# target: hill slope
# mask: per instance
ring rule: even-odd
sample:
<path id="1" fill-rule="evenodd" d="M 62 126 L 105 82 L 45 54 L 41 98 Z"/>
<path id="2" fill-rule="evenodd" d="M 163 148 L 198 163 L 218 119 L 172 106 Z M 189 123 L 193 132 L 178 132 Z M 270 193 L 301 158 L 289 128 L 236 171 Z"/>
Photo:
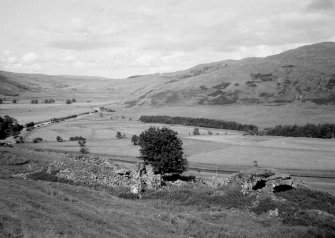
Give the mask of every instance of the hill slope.
<path id="1" fill-rule="evenodd" d="M 239 103 L 252 103 L 291 102 L 297 100 L 309 100 L 319 104 L 335 102 L 335 43 L 328 42 L 300 47 L 296 49 L 287 51 L 280 54 L 262 58 L 248 58 L 240 60 L 228 60 L 220 62 L 199 65 L 190 69 L 174 73 L 168 73 L 155 77 L 165 83 L 154 87 L 128 102 L 129 106 L 137 104 L 165 105 L 178 103 L 187 104 L 202 104 L 217 105 Z M 150 76 L 137 77 L 138 82 L 144 80 Z"/>
<path id="2" fill-rule="evenodd" d="M 177 72 L 171 73 L 136 76 L 118 80 L 96 77 L 70 76 L 54 76 L 35 74 L 19 74 L 0 71 L 0 96 L 15 96 L 21 98 L 27 98 L 51 96 L 62 98 L 69 95 L 90 99 L 95 97 L 122 102 L 129 107 L 137 105 L 150 105 L 154 106 L 173 105 L 222 105 L 238 103 L 238 104 L 292 102 L 297 100 L 310 101 L 319 104 L 335 104 L 335 42 L 324 42 L 305 46 L 275 55 L 262 58 L 248 58 L 240 60 L 231 60 L 199 65 L 189 69 Z"/>

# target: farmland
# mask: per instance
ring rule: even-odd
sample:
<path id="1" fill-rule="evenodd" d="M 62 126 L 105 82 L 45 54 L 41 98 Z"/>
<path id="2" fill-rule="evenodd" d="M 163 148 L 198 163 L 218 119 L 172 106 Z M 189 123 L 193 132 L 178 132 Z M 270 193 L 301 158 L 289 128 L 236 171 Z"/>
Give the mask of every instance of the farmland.
<path id="1" fill-rule="evenodd" d="M 323 178 L 335 178 L 335 168 L 333 157 L 335 152 L 333 140 L 306 138 L 293 138 L 269 136 L 257 136 L 243 135 L 243 132 L 206 128 L 200 128 L 200 135 L 193 136 L 194 127 L 175 125 L 167 125 L 142 123 L 137 120 L 141 114 L 132 112 L 126 109 L 119 109 L 118 112 L 103 112 L 48 125 L 37 128 L 32 131 L 23 133 L 26 143 L 20 146 L 42 151 L 79 152 L 77 141 L 68 141 L 71 136 L 81 136 L 87 139 L 87 147 L 92 154 L 107 156 L 113 156 L 121 160 L 138 161 L 139 147 L 132 144 L 130 140 L 132 135 L 138 135 L 151 126 L 167 126 L 176 131 L 183 142 L 184 150 L 192 167 L 230 172 L 252 167 L 256 160 L 259 167 L 271 167 L 297 176 L 310 177 L 321 177 L 308 182 L 316 186 L 321 184 L 326 190 L 331 192 L 335 191 L 332 179 L 325 182 Z M 80 105 L 74 105 L 70 113 L 91 110 L 97 105 Z M 51 107 L 45 113 L 35 115 L 56 115 L 69 115 L 69 111 L 56 110 Z M 36 118 L 29 118 L 24 112 L 21 120 L 20 111 L 24 108 L 22 104 L 15 112 L 19 121 L 29 121 Z M 125 134 L 126 138 L 118 139 L 115 136 L 118 131 Z M 40 143 L 32 143 L 33 138 L 41 137 L 44 141 Z M 55 140 L 58 135 L 65 141 L 60 143 Z M 208 131 L 212 132 L 212 135 L 208 135 Z M 29 109 L 32 105 L 26 105 Z"/>

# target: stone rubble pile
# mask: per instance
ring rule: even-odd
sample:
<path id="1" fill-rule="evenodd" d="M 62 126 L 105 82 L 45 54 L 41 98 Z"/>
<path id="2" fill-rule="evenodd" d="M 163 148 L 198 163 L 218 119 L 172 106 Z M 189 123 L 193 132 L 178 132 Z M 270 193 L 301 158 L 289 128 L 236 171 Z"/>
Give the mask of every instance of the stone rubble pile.
<path id="1" fill-rule="evenodd" d="M 228 183 L 237 185 L 241 186 L 242 192 L 245 194 L 257 191 L 259 191 L 271 193 L 288 190 L 301 186 L 305 186 L 305 184 L 292 178 L 290 175 L 277 172 L 273 169 L 254 168 L 256 169 L 252 169 L 236 173 L 230 176 Z"/>

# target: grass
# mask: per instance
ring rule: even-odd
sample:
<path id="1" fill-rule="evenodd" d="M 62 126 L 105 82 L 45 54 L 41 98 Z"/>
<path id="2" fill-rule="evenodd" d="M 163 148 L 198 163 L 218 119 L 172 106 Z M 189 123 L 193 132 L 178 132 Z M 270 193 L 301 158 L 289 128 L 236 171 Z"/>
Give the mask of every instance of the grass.
<path id="1" fill-rule="evenodd" d="M 16 157 L 16 156 L 11 154 L 7 151 L 0 151 L 1 156 L 0 159 L 0 165 L 2 165 L 15 166 L 28 164 L 30 161 L 29 159 L 20 157 Z"/>
<path id="2" fill-rule="evenodd" d="M 276 193 L 278 200 L 264 199 L 256 205 L 256 196 L 243 195 L 236 186 L 224 186 L 217 188 L 210 188 L 200 184 L 194 183 L 194 177 L 190 176 L 174 177 L 176 176 L 165 177 L 170 180 L 182 179 L 189 182 L 179 187 L 174 187 L 169 190 L 161 190 L 149 191 L 143 194 L 141 199 L 136 195 L 130 193 L 130 189 L 126 187 L 109 187 L 81 182 L 75 184 L 71 181 L 57 178 L 56 173 L 48 173 L 44 170 L 38 170 L 53 161 L 61 161 L 60 154 L 41 152 L 35 152 L 18 148 L 1 148 L 2 153 L 28 160 L 34 172 L 29 176 L 30 180 L 10 179 L 0 179 L 0 205 L 4 219 L 0 220 L 0 236 L 14 235 L 28 237 L 133 237 L 185 237 L 295 237 L 330 237 L 335 234 L 333 213 L 334 203 L 334 197 L 328 194 L 309 190 L 297 189 Z M 14 168 L 13 173 L 22 172 L 30 172 L 28 164 L 23 165 L 0 166 L 0 173 L 4 172 L 4 167 Z M 279 209 L 279 217 L 268 217 L 268 210 Z M 319 214 L 318 210 L 328 212 Z"/>
<path id="3" fill-rule="evenodd" d="M 172 205 L 179 206 L 189 206 L 201 209 L 199 210 L 220 207 L 229 209 L 231 208 L 244 209 L 251 206 L 254 197 L 242 194 L 240 190 L 234 188 L 228 187 L 224 189 L 224 193 L 220 194 L 218 192 L 220 191 L 213 189 L 196 187 L 198 188 L 185 188 L 181 187 L 179 188 L 175 188 L 169 191 L 149 191 L 143 194 L 142 199 L 160 200 Z"/>

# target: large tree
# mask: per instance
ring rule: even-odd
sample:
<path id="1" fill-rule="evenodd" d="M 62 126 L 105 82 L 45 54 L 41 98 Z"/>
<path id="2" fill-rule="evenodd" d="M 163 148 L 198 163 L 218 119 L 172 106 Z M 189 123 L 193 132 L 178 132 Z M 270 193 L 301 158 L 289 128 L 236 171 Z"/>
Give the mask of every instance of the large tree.
<path id="1" fill-rule="evenodd" d="M 0 139 L 4 139 L 9 136 L 16 135 L 22 130 L 23 126 L 19 124 L 18 123 L 16 119 L 11 117 L 7 115 L 5 115 L 4 118 L 0 117 Z"/>
<path id="2" fill-rule="evenodd" d="M 182 141 L 177 137 L 177 132 L 167 128 L 162 128 L 150 127 L 149 129 L 143 132 L 140 136 L 140 140 L 139 145 L 141 146 L 140 151 L 141 154 L 140 159 L 152 165 L 154 169 L 155 173 L 161 173 L 159 174 L 170 173 L 181 173 L 186 171 L 188 164 L 187 160 L 184 156 L 182 145 Z"/>

